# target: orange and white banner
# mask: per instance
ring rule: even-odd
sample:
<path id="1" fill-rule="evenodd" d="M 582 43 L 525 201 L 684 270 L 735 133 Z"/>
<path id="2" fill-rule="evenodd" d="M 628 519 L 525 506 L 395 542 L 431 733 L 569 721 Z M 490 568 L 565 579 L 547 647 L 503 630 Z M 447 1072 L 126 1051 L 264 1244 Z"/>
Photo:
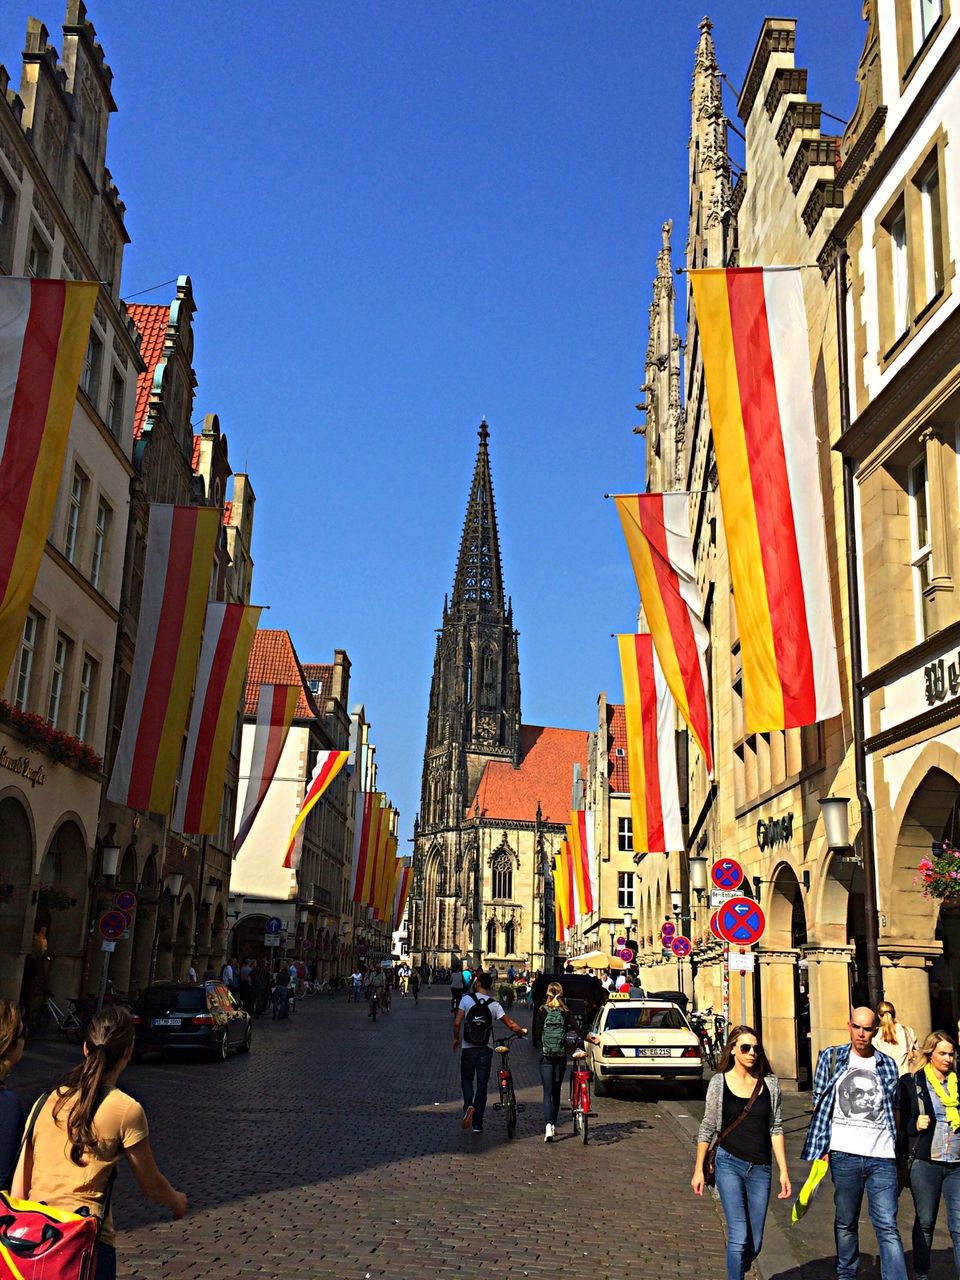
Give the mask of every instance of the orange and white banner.
<path id="1" fill-rule="evenodd" d="M 713 776 L 706 668 L 709 634 L 704 626 L 690 531 L 690 496 L 686 493 L 658 493 L 616 496 L 616 503 L 641 597 L 644 614 L 655 645 L 660 666 L 677 705 L 705 759 L 708 775 Z"/>
<path id="2" fill-rule="evenodd" d="M 331 750 L 318 753 L 316 765 L 298 814 L 290 833 L 286 855 L 283 864 L 285 868 L 295 869 L 299 864 L 302 847 L 302 839 L 298 841 L 298 837 L 309 815 L 347 761 L 350 752 L 339 750 Z"/>
<path id="3" fill-rule="evenodd" d="M 633 839 L 633 849 L 638 852 L 684 851 L 684 843 L 678 785 L 674 701 L 658 661 L 651 635 L 618 635 L 625 710 Z"/>
<path id="4" fill-rule="evenodd" d="M 575 897 L 575 916 L 579 918 L 589 915 L 595 910 L 597 899 L 597 882 L 593 819 L 592 811 L 574 809 L 571 813 L 571 822 L 566 828 L 572 863 Z"/>
<path id="5" fill-rule="evenodd" d="M 88 341 L 99 285 L 94 283 L 0 277 L 0 686 L 4 682 L 22 641 L 23 631 L 46 542 L 50 534 L 82 364 Z"/>
<path id="6" fill-rule="evenodd" d="M 412 876 L 412 863 L 410 858 L 399 859 L 401 865 L 398 876 L 393 906 L 393 931 L 397 932 L 401 928 Z"/>
<path id="7" fill-rule="evenodd" d="M 232 854 L 236 857 L 258 814 L 277 769 L 295 713 L 300 690 L 298 686 L 261 684 L 258 691 L 257 714 L 249 771 L 243 805 Z"/>
<path id="8" fill-rule="evenodd" d="M 690 271 L 702 352 L 742 657 L 745 728 L 748 734 L 798 727 L 839 714 L 842 705 L 832 612 L 806 315 L 800 269 L 741 268 Z"/>
<path id="9" fill-rule="evenodd" d="M 216 541 L 221 521 L 220 508 L 151 504 L 136 648 L 120 740 L 107 798 L 121 805 L 162 814 L 170 814 L 197 665 Z"/>
<path id="10" fill-rule="evenodd" d="M 183 834 L 215 835 L 219 827 L 228 754 L 242 697 L 248 659 L 261 613 L 261 607 L 210 601 L 207 611 L 178 793 L 171 822 L 172 830 Z"/>

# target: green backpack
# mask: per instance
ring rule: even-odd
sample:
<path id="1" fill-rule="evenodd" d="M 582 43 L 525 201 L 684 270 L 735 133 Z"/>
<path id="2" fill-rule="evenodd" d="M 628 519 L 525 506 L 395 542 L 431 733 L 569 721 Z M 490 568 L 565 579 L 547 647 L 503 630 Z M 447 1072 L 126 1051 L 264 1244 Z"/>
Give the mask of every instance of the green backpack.
<path id="1" fill-rule="evenodd" d="M 541 1037 L 541 1051 L 546 1056 L 566 1056 L 566 1023 L 563 1009 L 548 1009 L 546 1014 Z"/>

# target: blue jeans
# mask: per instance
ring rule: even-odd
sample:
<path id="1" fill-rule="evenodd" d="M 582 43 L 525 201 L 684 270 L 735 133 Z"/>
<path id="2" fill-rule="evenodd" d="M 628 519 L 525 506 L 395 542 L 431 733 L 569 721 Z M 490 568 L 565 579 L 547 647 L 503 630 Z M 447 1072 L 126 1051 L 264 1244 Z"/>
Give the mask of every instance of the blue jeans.
<path id="1" fill-rule="evenodd" d="M 472 1105 L 474 1109 L 472 1124 L 473 1129 L 481 1129 L 486 1104 L 487 1090 L 493 1055 L 492 1046 L 467 1046 L 461 1050 L 460 1072 L 464 1103 L 464 1110 Z"/>
<path id="2" fill-rule="evenodd" d="M 566 1057 L 556 1057 L 540 1056 L 539 1069 L 543 1091 L 543 1114 L 545 1124 L 556 1125 L 559 1118 L 562 1085 L 566 1069 Z"/>
<path id="3" fill-rule="evenodd" d="M 115 1247 L 103 1244 L 99 1244 L 96 1254 L 96 1265 L 94 1280 L 116 1280 L 117 1274 L 117 1257 Z"/>
<path id="4" fill-rule="evenodd" d="M 838 1280 L 855 1280 L 859 1266 L 859 1248 L 858 1225 L 864 1190 L 867 1195 L 869 1215 L 878 1241 L 882 1280 L 907 1280 L 905 1261 L 897 1224 L 898 1185 L 896 1163 L 892 1158 L 864 1157 L 841 1152 L 830 1151 L 829 1165 L 835 1190 L 835 1232 Z"/>
<path id="5" fill-rule="evenodd" d="M 942 1197 L 946 1201 L 948 1229 L 952 1238 L 956 1272 L 960 1276 L 960 1164 L 916 1159 L 911 1169 L 910 1182 L 916 1214 L 912 1230 L 913 1262 L 915 1277 L 926 1277 L 930 1271 L 932 1239 Z"/>
<path id="6" fill-rule="evenodd" d="M 727 1229 L 726 1263 L 728 1280 L 742 1280 L 746 1272 L 760 1253 L 771 1185 L 771 1165 L 750 1163 L 732 1155 L 721 1147 L 716 1152 L 716 1186 L 720 1198 Z"/>

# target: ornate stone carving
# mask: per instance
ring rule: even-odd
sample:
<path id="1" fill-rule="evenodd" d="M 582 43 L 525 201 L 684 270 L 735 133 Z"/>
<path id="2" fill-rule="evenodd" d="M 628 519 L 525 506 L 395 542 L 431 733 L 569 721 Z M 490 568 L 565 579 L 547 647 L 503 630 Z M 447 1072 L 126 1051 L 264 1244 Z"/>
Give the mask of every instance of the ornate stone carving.
<path id="1" fill-rule="evenodd" d="M 10 138 L 0 129 L 0 149 L 3 153 L 17 179 L 22 182 L 23 174 L 23 166 L 14 144 Z"/>
<path id="2" fill-rule="evenodd" d="M 45 202 L 39 192 L 34 191 L 32 202 L 34 210 L 36 211 L 42 223 L 47 230 L 51 237 L 53 237 L 55 228 L 54 220 Z"/>

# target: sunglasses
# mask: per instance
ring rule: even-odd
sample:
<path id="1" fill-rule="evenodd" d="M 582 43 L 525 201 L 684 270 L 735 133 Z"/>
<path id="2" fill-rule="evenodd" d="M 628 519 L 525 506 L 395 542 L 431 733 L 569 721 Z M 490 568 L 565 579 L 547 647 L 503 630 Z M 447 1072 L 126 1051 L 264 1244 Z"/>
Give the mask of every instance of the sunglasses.
<path id="1" fill-rule="evenodd" d="M 738 1046 L 738 1050 L 743 1053 L 757 1053 L 759 1049 L 758 1044 L 742 1044 Z"/>

